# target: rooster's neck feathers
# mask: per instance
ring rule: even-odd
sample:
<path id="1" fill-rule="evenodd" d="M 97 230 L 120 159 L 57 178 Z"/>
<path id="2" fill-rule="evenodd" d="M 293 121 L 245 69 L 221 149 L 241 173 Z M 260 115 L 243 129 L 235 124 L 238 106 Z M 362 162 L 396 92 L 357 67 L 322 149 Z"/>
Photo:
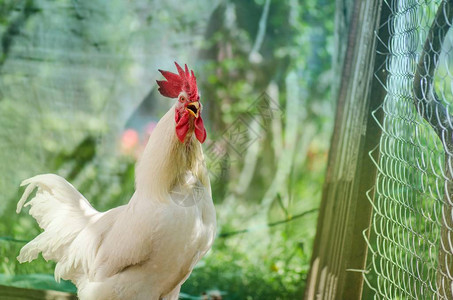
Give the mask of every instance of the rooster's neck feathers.
<path id="1" fill-rule="evenodd" d="M 199 179 L 202 184 L 207 186 L 208 182 L 207 174 L 204 163 L 204 159 L 200 143 L 191 135 L 183 144 L 178 139 L 175 132 L 175 110 L 173 106 L 161 119 L 153 131 L 144 152 L 136 167 L 136 189 L 137 193 L 142 194 L 147 198 L 157 198 L 161 201 L 167 201 L 166 196 L 175 185 L 179 183 L 186 174 L 190 172 Z"/>

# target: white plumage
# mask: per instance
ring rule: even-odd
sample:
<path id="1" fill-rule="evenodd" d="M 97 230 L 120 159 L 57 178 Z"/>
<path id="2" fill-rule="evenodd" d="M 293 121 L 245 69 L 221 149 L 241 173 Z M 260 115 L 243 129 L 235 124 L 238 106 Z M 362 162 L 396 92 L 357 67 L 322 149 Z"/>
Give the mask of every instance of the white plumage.
<path id="1" fill-rule="evenodd" d="M 18 214 L 23 206 L 31 206 L 29 211 L 44 231 L 21 249 L 18 261 L 23 262 L 34 260 L 41 251 L 44 259 L 56 261 L 55 276 L 57 280 L 61 278 L 73 281 L 78 288 L 79 298 L 84 300 L 93 299 L 177 299 L 181 286 L 190 274 L 195 265 L 211 247 L 215 235 L 216 221 L 209 180 L 200 144 L 190 132 L 185 143 L 180 142 L 175 133 L 175 105 L 160 121 L 153 131 L 142 157 L 136 167 L 136 190 L 128 204 L 103 212 L 96 211 L 84 197 L 69 183 L 61 177 L 51 174 L 38 175 L 22 182 L 27 187 L 17 206 Z M 28 197 L 36 187 L 36 196 L 26 203 Z"/>

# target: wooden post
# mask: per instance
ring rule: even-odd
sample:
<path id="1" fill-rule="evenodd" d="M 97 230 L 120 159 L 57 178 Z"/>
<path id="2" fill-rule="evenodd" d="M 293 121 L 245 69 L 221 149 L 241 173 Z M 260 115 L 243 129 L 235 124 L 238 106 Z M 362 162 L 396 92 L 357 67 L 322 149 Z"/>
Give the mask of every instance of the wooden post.
<path id="1" fill-rule="evenodd" d="M 40 290 L 20 288 L 0 285 L 0 299 L 5 300 L 22 300 L 20 299 L 29 300 L 77 300 L 76 296 L 72 294 L 62 292 L 46 290 Z"/>
<path id="2" fill-rule="evenodd" d="M 388 18 L 391 10 L 383 0 L 337 0 L 337 22 L 337 27 L 345 24 L 338 24 L 339 16 L 351 8 L 343 4 L 352 2 L 352 13 L 345 14 L 352 16 L 344 21 L 349 34 L 341 73 L 337 75 L 341 82 L 337 96 L 337 109 L 334 132 L 332 137 L 327 170 L 317 227 L 317 231 L 305 296 L 305 300 L 320 299 L 345 299 L 352 300 L 361 298 L 363 283 L 363 275 L 361 271 L 365 269 L 367 245 L 362 233 L 370 226 L 372 211 L 372 207 L 366 195 L 367 191 L 374 186 L 377 170 L 369 154 L 378 145 L 381 132 L 380 128 L 372 115 L 383 102 L 386 92 L 382 84 L 386 81 L 387 74 L 385 69 L 386 51 L 389 35 Z M 383 115 L 377 114 L 375 118 L 381 119 Z M 342 5 L 346 10 L 338 9 Z M 338 40 L 340 44 L 347 41 Z M 378 156 L 375 151 L 372 156 Z"/>

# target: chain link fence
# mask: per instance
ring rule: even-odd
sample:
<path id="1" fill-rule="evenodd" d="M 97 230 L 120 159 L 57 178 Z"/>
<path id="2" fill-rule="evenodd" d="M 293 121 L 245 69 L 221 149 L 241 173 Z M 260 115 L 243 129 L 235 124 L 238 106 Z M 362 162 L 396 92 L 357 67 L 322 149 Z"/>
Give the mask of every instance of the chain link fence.
<path id="1" fill-rule="evenodd" d="M 375 299 L 453 299 L 452 287 L 453 279 L 453 195 L 453 119 L 451 115 L 453 108 L 453 30 L 449 30 L 453 18 L 453 1 L 387 0 L 382 4 L 390 6 L 392 14 L 385 26 L 389 26 L 390 38 L 386 63 L 387 82 L 382 83 L 387 89 L 386 99 L 380 108 L 384 113 L 384 120 L 380 123 L 382 136 L 375 151 L 379 151 L 381 157 L 376 161 L 378 176 L 374 189 L 375 196 L 371 203 L 374 207 L 369 245 L 368 271 L 365 276 L 365 280 L 373 291 Z"/>

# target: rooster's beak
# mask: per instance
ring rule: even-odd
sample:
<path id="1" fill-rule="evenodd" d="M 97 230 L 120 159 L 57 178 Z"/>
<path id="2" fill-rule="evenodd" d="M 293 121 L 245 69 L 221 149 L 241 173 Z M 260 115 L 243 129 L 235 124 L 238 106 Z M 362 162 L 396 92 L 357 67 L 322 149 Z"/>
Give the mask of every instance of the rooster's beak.
<path id="1" fill-rule="evenodd" d="M 192 102 L 187 105 L 186 108 L 190 114 L 191 113 L 195 118 L 199 118 L 200 104 L 197 100 L 196 102 Z"/>

